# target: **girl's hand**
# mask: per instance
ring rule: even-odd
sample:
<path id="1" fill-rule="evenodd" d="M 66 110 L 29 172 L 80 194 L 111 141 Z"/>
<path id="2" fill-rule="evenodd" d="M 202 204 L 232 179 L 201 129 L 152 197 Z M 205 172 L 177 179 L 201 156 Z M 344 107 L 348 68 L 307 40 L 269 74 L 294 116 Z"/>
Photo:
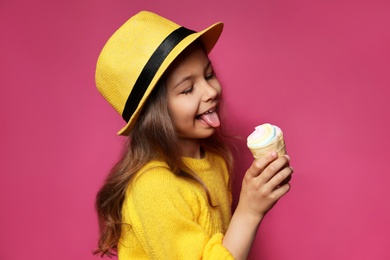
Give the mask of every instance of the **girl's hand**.
<path id="1" fill-rule="evenodd" d="M 276 202 L 290 190 L 290 184 L 288 183 L 291 178 L 291 174 L 293 173 L 293 169 L 289 165 L 290 159 L 288 155 L 278 157 L 277 152 L 272 152 L 261 158 L 256 160 L 255 160 L 247 171 L 244 177 L 239 202 L 237 208 L 242 214 L 247 214 L 260 222 L 266 213 L 274 206 Z"/>

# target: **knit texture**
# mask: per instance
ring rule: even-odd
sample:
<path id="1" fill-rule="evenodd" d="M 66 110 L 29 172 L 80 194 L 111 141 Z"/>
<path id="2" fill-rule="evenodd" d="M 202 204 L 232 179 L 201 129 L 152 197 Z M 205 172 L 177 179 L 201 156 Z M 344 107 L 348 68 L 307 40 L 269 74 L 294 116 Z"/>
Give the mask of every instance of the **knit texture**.
<path id="1" fill-rule="evenodd" d="M 235 259 L 222 244 L 223 236 L 229 224 L 231 216 L 231 194 L 228 188 L 228 175 L 225 162 L 220 157 L 207 152 L 205 158 L 201 159 L 182 158 L 188 167 L 197 173 L 209 190 L 213 205 L 219 205 L 213 208 L 209 205 L 206 194 L 202 186 L 192 181 L 175 176 L 164 162 L 156 161 L 149 162 L 139 171 L 129 185 L 122 209 L 123 221 L 122 236 L 118 245 L 118 260 L 133 259 Z"/>

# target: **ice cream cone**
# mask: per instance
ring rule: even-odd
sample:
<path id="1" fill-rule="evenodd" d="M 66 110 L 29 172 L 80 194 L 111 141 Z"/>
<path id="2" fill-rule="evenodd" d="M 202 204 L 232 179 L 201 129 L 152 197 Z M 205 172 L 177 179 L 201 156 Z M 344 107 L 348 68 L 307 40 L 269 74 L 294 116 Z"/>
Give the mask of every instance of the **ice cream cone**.
<path id="1" fill-rule="evenodd" d="M 286 150 L 285 143 L 282 130 L 276 126 L 274 126 L 269 124 L 265 124 L 260 126 L 256 127 L 256 134 L 255 132 L 248 137 L 248 144 L 247 142 L 248 147 L 256 159 L 261 157 L 272 151 L 278 152 L 278 156 L 282 156 L 286 154 Z M 266 138 L 270 140 L 263 144 L 255 143 L 259 140 L 264 141 L 266 135 L 272 135 Z M 262 128 L 272 129 L 272 131 L 263 131 L 263 129 L 259 131 L 257 130 Z"/>
<path id="2" fill-rule="evenodd" d="M 263 156 L 272 151 L 274 151 L 278 153 L 278 156 L 282 156 L 286 154 L 286 150 L 283 134 L 282 134 L 274 141 L 276 142 L 271 143 L 268 145 L 261 148 L 254 148 L 250 149 L 254 157 L 255 158 L 259 158 Z"/>

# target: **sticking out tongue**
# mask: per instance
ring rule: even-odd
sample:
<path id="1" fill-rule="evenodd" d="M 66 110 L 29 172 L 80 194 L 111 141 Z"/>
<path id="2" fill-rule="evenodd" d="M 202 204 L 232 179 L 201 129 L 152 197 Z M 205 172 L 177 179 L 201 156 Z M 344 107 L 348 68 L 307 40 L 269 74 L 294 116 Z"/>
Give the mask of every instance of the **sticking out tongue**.
<path id="1" fill-rule="evenodd" d="M 220 126 L 220 121 L 217 113 L 216 112 L 212 112 L 212 113 L 203 114 L 200 116 L 200 120 L 201 119 L 207 123 L 210 126 L 215 128 Z"/>

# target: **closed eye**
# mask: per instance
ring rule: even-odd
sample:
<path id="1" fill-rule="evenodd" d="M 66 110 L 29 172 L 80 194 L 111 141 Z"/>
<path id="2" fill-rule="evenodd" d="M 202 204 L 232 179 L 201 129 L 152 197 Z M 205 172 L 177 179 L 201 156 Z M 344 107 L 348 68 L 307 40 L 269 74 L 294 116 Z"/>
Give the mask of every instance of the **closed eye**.
<path id="1" fill-rule="evenodd" d="M 213 68 L 211 62 L 209 61 L 206 67 L 205 74 L 205 79 L 208 80 L 215 78 L 215 76 Z"/>
<path id="2" fill-rule="evenodd" d="M 214 73 L 211 73 L 205 76 L 206 81 L 207 80 L 213 79 L 215 77 Z"/>
<path id="3" fill-rule="evenodd" d="M 192 86 L 188 88 L 183 91 L 183 92 L 181 93 L 186 95 L 192 92 L 193 90 L 193 86 Z"/>

